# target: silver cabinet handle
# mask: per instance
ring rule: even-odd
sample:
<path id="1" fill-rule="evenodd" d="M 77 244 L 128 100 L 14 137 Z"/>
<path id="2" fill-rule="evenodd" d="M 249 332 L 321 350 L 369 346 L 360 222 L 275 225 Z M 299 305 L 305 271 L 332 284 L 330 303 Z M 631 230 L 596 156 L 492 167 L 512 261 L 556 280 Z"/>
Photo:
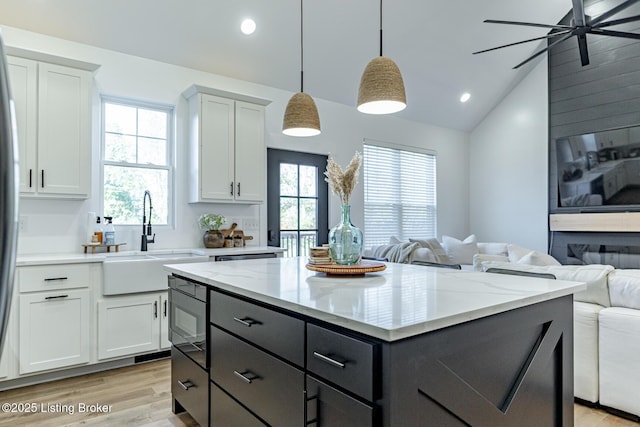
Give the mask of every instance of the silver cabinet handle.
<path id="1" fill-rule="evenodd" d="M 181 380 L 177 380 L 177 381 L 182 388 L 187 391 L 191 388 L 196 386 L 188 380 L 187 380 L 183 382 Z"/>
<path id="2" fill-rule="evenodd" d="M 44 280 L 45 282 L 50 281 L 57 281 L 68 280 L 68 277 L 55 277 L 51 278 L 45 278 Z"/>
<path id="3" fill-rule="evenodd" d="M 235 376 L 236 376 L 246 383 L 251 384 L 253 380 L 259 379 L 260 378 L 258 375 L 254 374 L 248 370 L 241 373 L 235 370 L 233 372 Z M 251 377 L 248 377 L 247 374 L 251 374 Z"/>
<path id="4" fill-rule="evenodd" d="M 247 327 L 251 327 L 253 325 L 259 325 L 262 323 L 260 322 L 255 320 L 247 317 L 243 318 L 233 317 L 234 321 L 238 322 Z"/>
<path id="5" fill-rule="evenodd" d="M 322 354 L 315 351 L 313 353 L 314 357 L 315 357 L 333 366 L 343 369 L 345 368 L 345 363 L 336 360 L 332 358 Z"/>

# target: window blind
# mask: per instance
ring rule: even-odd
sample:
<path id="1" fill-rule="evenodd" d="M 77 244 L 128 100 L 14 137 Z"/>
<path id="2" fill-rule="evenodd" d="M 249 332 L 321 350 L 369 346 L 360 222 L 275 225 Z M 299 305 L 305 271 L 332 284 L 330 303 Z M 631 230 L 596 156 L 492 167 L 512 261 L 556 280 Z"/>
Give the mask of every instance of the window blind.
<path id="1" fill-rule="evenodd" d="M 365 142 L 363 148 L 364 202 L 364 244 L 365 248 L 388 243 L 390 236 L 395 236 L 402 240 L 413 238 L 427 239 L 436 236 L 436 206 L 436 155 L 427 153 L 375 145 Z"/>

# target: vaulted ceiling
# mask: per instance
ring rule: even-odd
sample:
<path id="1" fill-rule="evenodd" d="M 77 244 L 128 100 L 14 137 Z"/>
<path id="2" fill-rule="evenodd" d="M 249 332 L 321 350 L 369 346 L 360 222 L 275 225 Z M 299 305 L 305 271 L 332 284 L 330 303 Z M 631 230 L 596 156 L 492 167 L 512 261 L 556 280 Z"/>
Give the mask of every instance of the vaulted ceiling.
<path id="1" fill-rule="evenodd" d="M 300 90 L 300 0 L 1 0 L 0 5 L 0 24 L 32 31 L 117 51 L 223 75 L 295 92 Z M 485 24 L 484 18 L 549 23 L 557 23 L 571 8 L 571 0 L 516 1 L 512 0 L 386 0 L 383 5 L 384 54 L 395 60 L 403 73 L 409 106 L 397 116 L 415 121 L 468 131 L 474 128 L 499 101 L 531 68 L 511 69 L 541 46 L 535 42 L 480 55 L 471 55 L 475 51 L 546 34 L 546 29 Z M 360 76 L 367 62 L 378 54 L 379 2 L 375 0 L 305 0 L 304 5 L 304 49 L 305 91 L 315 97 L 355 106 Z M 249 37 L 241 33 L 238 26 L 245 17 L 252 17 L 257 23 L 257 31 Z M 471 92 L 472 99 L 463 105 L 458 99 L 463 92 Z"/>

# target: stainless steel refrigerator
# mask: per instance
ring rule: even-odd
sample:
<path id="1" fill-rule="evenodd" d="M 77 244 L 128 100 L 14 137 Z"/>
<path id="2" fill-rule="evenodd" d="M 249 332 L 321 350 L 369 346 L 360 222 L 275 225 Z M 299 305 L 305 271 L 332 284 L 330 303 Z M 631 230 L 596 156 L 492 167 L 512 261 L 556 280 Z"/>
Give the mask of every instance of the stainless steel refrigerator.
<path id="1" fill-rule="evenodd" d="M 19 189 L 18 150 L 15 111 L 10 91 L 8 69 L 1 32 L 0 35 L 0 356 L 4 345 L 13 288 L 17 244 Z"/>

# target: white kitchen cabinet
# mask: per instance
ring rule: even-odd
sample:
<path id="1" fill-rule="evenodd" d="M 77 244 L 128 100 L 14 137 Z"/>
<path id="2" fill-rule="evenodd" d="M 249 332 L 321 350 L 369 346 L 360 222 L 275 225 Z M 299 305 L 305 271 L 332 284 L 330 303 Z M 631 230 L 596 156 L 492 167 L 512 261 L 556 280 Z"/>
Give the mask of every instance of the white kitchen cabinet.
<path id="1" fill-rule="evenodd" d="M 90 169 L 91 157 L 91 102 L 90 95 L 91 73 L 85 70 L 17 57 L 8 57 L 9 71 L 16 112 L 17 129 L 20 153 L 20 188 L 22 196 L 29 196 L 61 198 L 87 198 L 89 194 L 91 175 Z"/>
<path id="2" fill-rule="evenodd" d="M 19 373 L 23 374 L 81 364 L 88 363 L 90 355 L 90 290 L 70 290 L 66 289 L 47 292 L 38 292 L 19 295 Z"/>
<path id="3" fill-rule="evenodd" d="M 626 185 L 640 185 L 640 158 L 637 159 L 628 159 L 624 161 L 624 168 L 626 172 Z"/>
<path id="4" fill-rule="evenodd" d="M 629 142 L 629 128 L 623 129 L 618 129 L 607 131 L 599 132 L 595 133 L 596 143 L 598 150 L 609 148 L 617 147 L 627 145 Z"/>
<path id="5" fill-rule="evenodd" d="M 168 340 L 168 305 L 167 298 L 168 292 L 141 294 L 119 297 L 109 297 L 98 301 L 98 360 L 155 351 L 169 348 L 170 344 Z"/>
<path id="6" fill-rule="evenodd" d="M 627 177 L 626 174 L 626 170 L 623 163 L 619 165 L 614 168 L 616 179 L 616 192 L 618 192 L 628 185 Z"/>
<path id="7" fill-rule="evenodd" d="M 610 170 L 604 174 L 603 182 L 604 184 L 604 199 L 607 200 L 613 196 L 618 190 L 617 180 L 616 175 L 614 170 Z"/>
<path id="8" fill-rule="evenodd" d="M 265 198 L 266 150 L 264 138 L 265 126 L 265 106 L 270 102 L 257 98 L 239 95 L 198 86 L 193 86 L 183 94 L 189 100 L 190 138 L 190 202 L 261 203 Z"/>

